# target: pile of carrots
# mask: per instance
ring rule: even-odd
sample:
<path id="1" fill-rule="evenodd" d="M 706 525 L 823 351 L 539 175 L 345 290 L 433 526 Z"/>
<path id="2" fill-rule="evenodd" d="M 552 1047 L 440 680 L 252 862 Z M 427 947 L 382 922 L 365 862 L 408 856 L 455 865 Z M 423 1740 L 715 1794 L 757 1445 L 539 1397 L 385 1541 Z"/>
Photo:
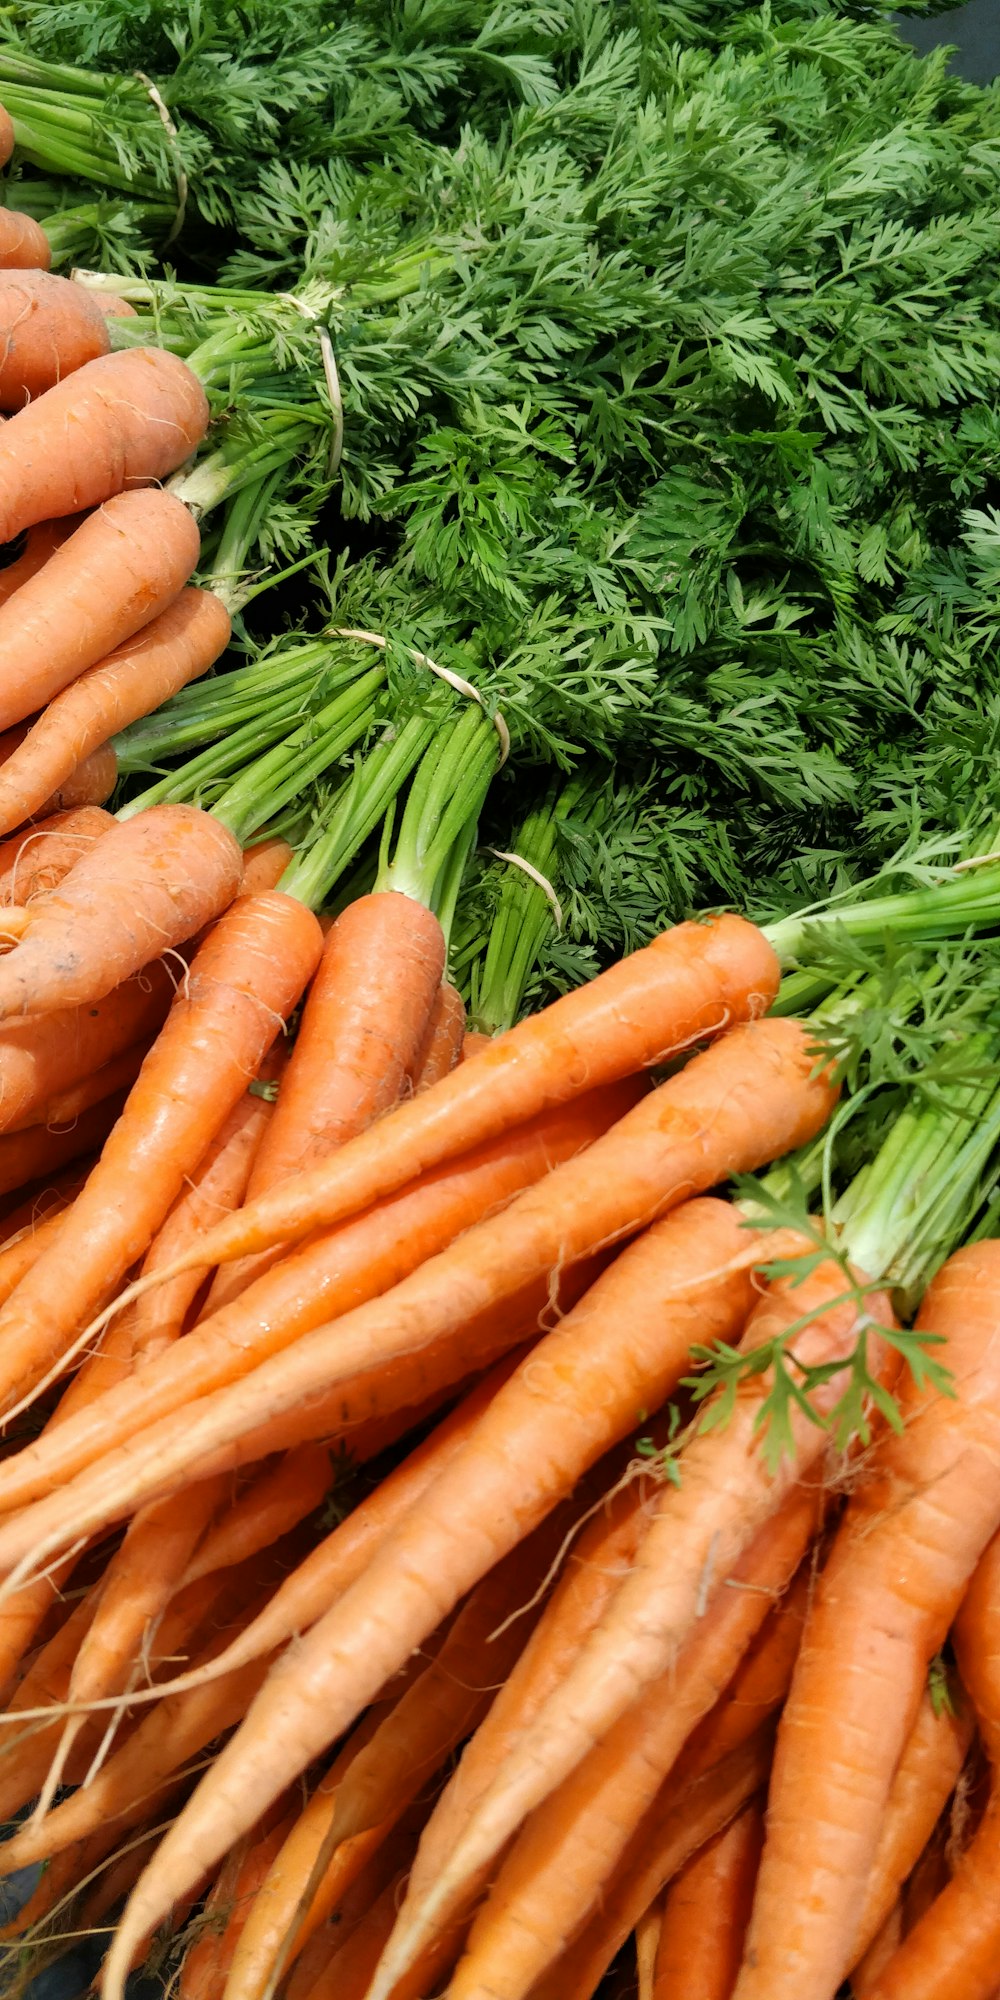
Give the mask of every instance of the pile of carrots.
<path id="1" fill-rule="evenodd" d="M 219 817 L 178 803 L 112 818 L 113 736 L 212 666 L 230 639 L 223 598 L 193 584 L 200 534 L 188 507 L 157 484 L 195 452 L 209 420 L 202 387 L 181 360 L 154 347 L 109 353 L 103 302 L 49 273 L 42 232 L 0 210 L 0 542 L 14 545 L 0 581 L 0 1352 L 0 1808 L 3 1874 L 45 1866 L 3 1931 L 4 1989 L 16 1993 L 69 1936 L 102 1939 L 104 2000 L 121 2000 L 133 1965 L 160 1967 L 182 2000 L 589 2000 L 617 1959 L 644 2000 L 996 2000 L 1000 1980 L 1000 1242 L 984 1233 L 942 1263 L 916 1321 L 939 1366 L 906 1370 L 890 1290 L 728 1192 L 727 1183 L 811 1146 L 836 1111 L 839 1084 L 808 1023 L 775 1011 L 782 969 L 767 936 L 736 914 L 681 925 L 495 1039 L 467 1033 L 439 919 L 414 895 L 378 888 L 324 920 L 281 884 L 291 851 L 278 839 L 246 852 Z M 779 1349 L 798 1371 L 786 1450 L 768 1452 L 760 1418 Z M 678 1418 L 694 1367 L 719 1351 L 749 1361 L 734 1386 Z M 849 1437 L 830 1426 L 861 1345 L 870 1391 Z"/>

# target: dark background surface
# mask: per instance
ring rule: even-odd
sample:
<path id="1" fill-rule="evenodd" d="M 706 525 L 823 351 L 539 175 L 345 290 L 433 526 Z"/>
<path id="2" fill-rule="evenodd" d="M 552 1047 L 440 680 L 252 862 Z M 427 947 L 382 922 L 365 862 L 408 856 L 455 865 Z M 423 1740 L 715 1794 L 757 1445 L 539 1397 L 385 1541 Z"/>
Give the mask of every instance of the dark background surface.
<path id="1" fill-rule="evenodd" d="M 900 30 L 923 52 L 943 43 L 955 44 L 959 51 L 955 66 L 962 75 L 975 82 L 985 83 L 1000 75 L 1000 0 L 969 0 L 967 4 L 936 18 L 920 20 L 900 18 Z"/>

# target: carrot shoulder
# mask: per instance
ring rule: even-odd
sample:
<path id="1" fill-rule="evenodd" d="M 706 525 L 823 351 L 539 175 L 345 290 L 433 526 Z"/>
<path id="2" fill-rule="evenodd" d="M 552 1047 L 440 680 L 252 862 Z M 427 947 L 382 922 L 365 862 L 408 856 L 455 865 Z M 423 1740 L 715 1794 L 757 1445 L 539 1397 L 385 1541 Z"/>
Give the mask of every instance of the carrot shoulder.
<path id="1" fill-rule="evenodd" d="M 0 408 L 15 411 L 85 363 L 109 352 L 108 326 L 92 295 L 69 280 L 41 270 L 20 272 L 0 270 Z"/>
<path id="2" fill-rule="evenodd" d="M 0 211 L 0 270 L 31 270 L 48 271 L 51 261 L 51 251 L 48 239 L 40 224 L 26 214 L 4 207 Z"/>

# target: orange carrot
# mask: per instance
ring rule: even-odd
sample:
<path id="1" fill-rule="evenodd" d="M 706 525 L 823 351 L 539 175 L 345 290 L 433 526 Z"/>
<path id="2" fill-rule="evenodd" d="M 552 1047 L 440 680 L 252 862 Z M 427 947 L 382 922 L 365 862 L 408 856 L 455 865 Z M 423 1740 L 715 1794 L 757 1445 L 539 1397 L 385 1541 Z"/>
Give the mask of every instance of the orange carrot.
<path id="1" fill-rule="evenodd" d="M 294 899 L 272 892 L 269 896 L 238 901 L 203 942 L 120 1117 L 54 1248 L 38 1262 L 0 1314 L 0 1405 L 25 1396 L 61 1358 L 73 1334 L 122 1275 L 149 1246 L 184 1183 L 244 1091 L 313 970 L 319 953 L 320 933 L 314 917 Z"/>
<path id="2" fill-rule="evenodd" d="M 604 1887 L 695 1725 L 712 1709 L 766 1617 L 774 1593 L 783 1592 L 817 1526 L 817 1493 L 799 1489 L 765 1527 L 727 1578 L 723 1571 L 705 1613 L 671 1671 L 649 1687 L 523 1827 L 503 1863 L 472 1929 L 466 1953 L 448 1989 L 455 2000 L 521 2000 L 599 1908 Z"/>
<path id="3" fill-rule="evenodd" d="M 310 987 L 274 1117 L 258 1151 L 248 1189 L 249 1202 L 344 1144 L 395 1104 L 424 1039 L 443 970 L 445 947 L 440 922 L 421 901 L 390 891 L 358 898 L 341 913 L 326 939 L 318 971 Z M 258 1260 L 222 1271 L 212 1288 L 208 1305 L 214 1309 L 236 1296 L 262 1267 Z"/>
<path id="4" fill-rule="evenodd" d="M 536 1988 L 531 2000 L 591 2000 L 604 1974 L 653 1897 L 711 1839 L 747 1808 L 766 1780 L 770 1760 L 771 1732 L 765 1729 L 679 1794 L 668 1784 L 638 1830 L 598 1915 Z"/>
<path id="5" fill-rule="evenodd" d="M 492 1045 L 493 1037 L 485 1032 L 470 1030 L 465 1033 L 462 1040 L 461 1061 L 466 1061 Z"/>
<path id="6" fill-rule="evenodd" d="M 106 739 L 155 708 L 207 669 L 227 646 L 231 627 L 228 613 L 218 596 L 192 586 L 184 590 L 135 637 L 127 640 L 50 700 L 46 709 L 27 733 L 22 744 L 0 767 L 0 831 L 17 825 L 41 810 L 42 803 L 105 744 Z M 152 499 L 151 491 L 121 496 L 130 503 Z"/>
<path id="7" fill-rule="evenodd" d="M 115 826 L 75 866 L 58 887 L 32 907 L 32 919 L 20 944 L 0 962 L 0 1019 L 37 1015 L 98 1000 L 171 947 L 182 944 L 227 907 L 240 888 L 242 851 L 227 829 L 210 815 L 180 804 L 155 806 Z"/>
<path id="8" fill-rule="evenodd" d="M 1000 1520 L 1000 1242 L 982 1241 L 957 1252 L 930 1284 L 916 1324 L 939 1335 L 954 1395 L 918 1391 L 910 1377 L 900 1395 L 904 1431 L 879 1441 L 870 1477 L 852 1499 L 817 1589 L 779 1734 L 768 1812 L 768 1831 L 744 1966 L 736 1990 L 740 2000 L 818 2000 L 834 1990 L 859 1918 L 893 1776 L 922 1696 L 929 1661 L 943 1641 L 972 1571 Z"/>
<path id="9" fill-rule="evenodd" d="M 275 1819 L 273 1814 L 265 1817 L 275 1822 L 258 1828 L 234 1849 L 222 1867 L 210 1894 L 206 1899 L 203 1914 L 204 1929 L 185 1954 L 177 1989 L 178 2000 L 218 2000 L 244 1927 L 291 1824 L 291 1815 Z"/>
<path id="10" fill-rule="evenodd" d="M 42 1253 L 58 1234 L 69 1199 L 61 1199 L 48 1213 L 40 1214 L 37 1221 L 30 1221 L 16 1228 L 0 1250 L 0 1303 L 8 1298 Z"/>
<path id="11" fill-rule="evenodd" d="M 480 1060 L 458 1068 L 316 1166 L 249 1204 L 203 1246 L 204 1257 L 218 1264 L 297 1240 L 359 1211 L 437 1165 L 587 1090 L 635 1073 L 700 1040 L 765 1012 L 776 992 L 780 971 L 770 946 L 754 926 L 728 915 L 711 922 L 676 926 L 645 948 L 493 1041 Z"/>
<path id="12" fill-rule="evenodd" d="M 364 2000 L 374 1967 L 391 1931 L 406 1875 L 405 1868 L 385 1886 L 364 1917 L 302 1996 L 302 2000 Z"/>
<path id="13" fill-rule="evenodd" d="M 662 1925 L 664 1897 L 660 1896 L 652 1903 L 636 1925 L 634 1932 L 637 1982 L 637 2000 L 653 2000 L 656 1954 Z"/>
<path id="14" fill-rule="evenodd" d="M 729 2000 L 740 1961 L 763 1839 L 763 1816 L 759 1803 L 753 1802 L 685 1865 L 668 1889 L 655 1965 L 653 2000 Z"/>
<path id="15" fill-rule="evenodd" d="M 96 807 L 86 807 L 57 814 L 21 831 L 0 845 L 0 903 L 26 905 L 36 896 L 54 887 L 99 838 L 115 824 L 113 816 Z"/>
<path id="16" fill-rule="evenodd" d="M 118 774 L 116 753 L 111 743 L 104 743 L 93 750 L 62 779 L 40 804 L 39 813 L 46 817 L 61 813 L 103 806 L 115 789 Z"/>
<path id="17" fill-rule="evenodd" d="M 182 464 L 205 436 L 209 410 L 202 386 L 180 358 L 158 348 L 142 347 L 103 356 L 86 364 L 9 420 L 0 434 L 0 543 L 38 522 L 96 506 L 133 487 L 159 480 Z M 0 242 L 0 265 L 6 262 Z"/>
<path id="18" fill-rule="evenodd" d="M 4 107 L 0 104 L 0 166 L 6 165 L 13 153 L 16 141 L 14 126 L 11 117 Z"/>
<path id="19" fill-rule="evenodd" d="M 454 1068 L 461 1054 L 465 1025 L 465 1007 L 461 995 L 451 983 L 446 980 L 440 986 L 433 1005 L 424 1041 L 412 1067 L 411 1079 L 414 1092 L 422 1091 L 437 1082 Z"/>
<path id="20" fill-rule="evenodd" d="M 113 1057 L 84 1081 L 74 1085 L 8 1128 L 5 1137 L 0 1139 L 0 1147 L 20 1132 L 42 1127 L 54 1134 L 76 1123 L 86 1111 L 110 1095 L 128 1091 L 136 1079 L 147 1051 L 147 1044 L 139 1043 Z"/>
<path id="21" fill-rule="evenodd" d="M 469 1441 L 373 1558 L 366 1572 L 301 1642 L 293 1661 L 281 1662 L 237 1737 L 201 1785 L 133 1897 L 113 1966 L 127 1964 L 132 1941 L 174 1900 L 195 1857 L 200 1868 L 238 1836 L 243 1790 L 272 1797 L 273 1769 L 280 1760 L 286 1782 L 345 1727 L 465 1591 L 542 1519 L 591 1464 L 636 1421 L 637 1411 L 661 1401 L 686 1366 L 691 1342 L 733 1335 L 747 1309 L 752 1287 L 745 1268 L 711 1279 L 745 1239 L 737 1216 L 725 1203 L 704 1201 L 669 1219 L 626 1251 L 499 1392 Z M 696 1294 L 669 1308 L 665 1320 L 664 1302 L 677 1288 Z M 682 1072 L 686 1078 L 720 1052 L 717 1048 Z M 228 1772 L 234 1762 L 242 1774 L 233 1784 Z"/>
<path id="22" fill-rule="evenodd" d="M 121 1115 L 128 1093 L 127 1087 L 116 1090 L 113 1095 L 94 1104 L 65 1126 L 53 1127 L 40 1123 L 18 1131 L 0 1134 L 0 1195 L 21 1189 L 99 1151 Z M 53 1243 L 42 1255 L 50 1256 L 59 1254 Z"/>
<path id="23" fill-rule="evenodd" d="M 246 1560 L 269 1547 L 319 1508 L 329 1492 L 333 1473 L 328 1450 L 309 1443 L 292 1452 L 259 1475 L 228 1510 L 223 1511 L 192 1554 L 182 1577 L 185 1584 Z M 172 1501 L 160 1504 L 168 1508 L 176 1503 Z"/>
<path id="24" fill-rule="evenodd" d="M 155 487 L 117 494 L 89 515 L 50 557 L 46 565 L 0 608 L 0 728 L 7 728 L 37 711 L 79 675 L 131 637 L 172 603 L 192 573 L 200 551 L 199 530 L 189 510 L 169 492 Z M 7 819 L 3 831 L 18 822 Z"/>
<path id="25" fill-rule="evenodd" d="M 106 291 L 93 291 L 91 295 L 97 307 L 106 318 L 124 318 L 137 316 L 136 308 L 124 298 Z"/>
<path id="26" fill-rule="evenodd" d="M 161 960 L 127 981 L 95 1005 L 57 1010 L 44 1018 L 8 1023 L 0 1031 L 0 1131 L 22 1125 L 40 1116 L 46 1106 L 104 1066 L 122 1051 L 154 1036 L 166 1017 L 177 978 Z"/>
<path id="27" fill-rule="evenodd" d="M 903 1938 L 903 1897 L 897 1897 L 881 1927 L 851 1974 L 851 1992 L 854 2000 L 868 2000 L 882 1972 L 893 1957 Z"/>
<path id="28" fill-rule="evenodd" d="M 47 562 L 52 554 L 80 524 L 82 516 L 77 515 L 55 520 L 41 521 L 0 550 L 0 556 L 7 558 L 0 569 L 0 605 L 5 604 L 20 586 L 36 574 Z"/>
<path id="29" fill-rule="evenodd" d="M 272 837 L 263 840 L 244 850 L 244 865 L 242 894 L 258 894 L 276 887 L 294 855 L 294 851 L 286 841 L 278 837 Z"/>
<path id="30" fill-rule="evenodd" d="M 313 1329 L 384 1292 L 490 1210 L 496 1210 L 594 1140 L 637 1093 L 632 1081 L 582 1099 L 548 1118 L 543 1117 L 425 1179 L 413 1189 L 302 1249 L 267 1273 L 241 1298 L 198 1326 L 171 1355 L 137 1374 L 133 1382 L 102 1407 L 98 1417 L 64 1429 L 64 1441 L 40 1440 L 0 1466 L 0 1507 L 5 1511 L 39 1494 L 54 1494 L 63 1480 L 124 1444 L 145 1426 L 239 1378 Z"/>
<path id="31" fill-rule="evenodd" d="M 51 261 L 51 252 L 47 236 L 39 224 L 29 216 L 5 207 L 0 209 L 0 270 L 21 270 L 34 269 L 48 271 Z M 70 510 L 54 508 L 53 512 Z"/>
<path id="32" fill-rule="evenodd" d="M 20 273 L 10 269 L 0 271 L 0 409 L 16 410 L 80 366 L 110 350 L 106 319 L 89 293 L 66 279 L 41 270 Z"/>

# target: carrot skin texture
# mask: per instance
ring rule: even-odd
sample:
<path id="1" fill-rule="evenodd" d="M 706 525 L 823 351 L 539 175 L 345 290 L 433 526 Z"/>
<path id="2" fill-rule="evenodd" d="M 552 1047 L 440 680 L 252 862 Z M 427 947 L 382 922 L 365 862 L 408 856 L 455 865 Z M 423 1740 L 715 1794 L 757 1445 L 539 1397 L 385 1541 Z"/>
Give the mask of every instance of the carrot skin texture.
<path id="1" fill-rule="evenodd" d="M 201 385 L 183 361 L 161 349 L 144 347 L 103 356 L 85 365 L 9 420 L 0 433 L 0 543 L 38 522 L 98 506 L 131 487 L 158 481 L 180 466 L 202 440 L 208 427 L 208 403 Z"/>
<path id="2" fill-rule="evenodd" d="M 707 923 L 675 926 L 644 949 L 489 1043 L 474 1063 L 465 1063 L 314 1168 L 272 1190 L 213 1235 L 204 1255 L 219 1264 L 300 1239 L 362 1210 L 441 1163 L 583 1093 L 652 1066 L 667 1054 L 767 1011 L 781 978 L 776 957 L 761 933 L 740 918 L 726 916 Z"/>
<path id="3" fill-rule="evenodd" d="M 86 755 L 55 787 L 40 803 L 37 812 L 47 817 L 60 813 L 102 807 L 111 796 L 117 783 L 117 757 L 112 745 L 105 742 Z"/>
<path id="4" fill-rule="evenodd" d="M 119 1092 L 127 1093 L 136 1080 L 147 1050 L 147 1043 L 136 1044 L 111 1059 L 88 1078 L 49 1100 L 47 1104 L 33 1111 L 25 1120 L 10 1126 L 0 1143 L 17 1133 L 44 1127 L 52 1134 L 72 1124 L 99 1102 Z"/>
<path id="5" fill-rule="evenodd" d="M 151 1039 L 166 1020 L 175 986 L 162 960 L 121 985 L 95 1005 L 57 1010 L 48 1016 L 9 1023 L 0 1028 L 0 1132 L 36 1121 L 47 1105 L 105 1066 L 124 1050 Z"/>
<path id="6" fill-rule="evenodd" d="M 690 1860 L 668 1889 L 654 1971 L 653 2000 L 729 2000 L 739 1964 L 763 1839 L 763 1816 L 758 1803 L 753 1803 Z"/>
<path id="7" fill-rule="evenodd" d="M 201 536 L 189 510 L 169 492 L 155 487 L 120 493 L 92 512 L 50 557 L 43 570 L 27 582 L 0 609 L 0 726 L 5 729 L 34 713 L 62 689 L 166 609 L 186 583 L 198 560 Z"/>
<path id="8" fill-rule="evenodd" d="M 204 942 L 98 1163 L 82 1191 L 56 1247 L 38 1263 L 0 1315 L 0 1333 L 10 1337 L 6 1361 L 0 1362 L 0 1401 L 11 1401 L 45 1373 L 97 1302 L 146 1249 L 194 1167 L 254 1076 L 284 1017 L 291 1012 L 319 957 L 320 931 L 310 911 L 274 891 L 267 897 L 237 901 Z"/>
<path id="9" fill-rule="evenodd" d="M 17 947 L 0 962 L 0 1020 L 35 1016 L 96 1001 L 172 947 L 183 944 L 235 899 L 242 877 L 242 851 L 227 829 L 210 815 L 182 805 L 161 805 L 115 826 L 34 909 L 33 919 Z"/>
<path id="10" fill-rule="evenodd" d="M 628 1083 L 584 1099 L 428 1176 L 425 1182 L 301 1249 L 263 1275 L 247 1293 L 195 1328 L 172 1356 L 140 1374 L 104 1405 L 96 1422 L 88 1416 L 64 1432 L 62 1441 L 48 1439 L 0 1465 L 0 1509 L 50 1494 L 56 1505 L 62 1481 L 109 1457 L 145 1426 L 165 1422 L 168 1415 L 244 1376 L 328 1319 L 351 1310 L 386 1291 L 476 1221 L 485 1209 L 498 1208 L 594 1140 L 629 1101 L 635 1087 Z M 137 1310 L 156 1312 L 155 1301 L 166 1285 L 136 1301 Z"/>
<path id="11" fill-rule="evenodd" d="M 768 1831 L 743 1969 L 736 1988 L 738 2000 L 828 1999 L 841 1975 L 845 1941 L 856 1928 L 896 1766 L 917 1712 L 930 1659 L 943 1641 L 970 1575 L 1000 1520 L 1000 1242 L 985 1241 L 956 1252 L 930 1284 L 916 1323 L 943 1337 L 938 1354 L 951 1373 L 954 1396 L 916 1392 L 910 1378 L 900 1393 L 903 1433 L 883 1438 L 872 1455 L 870 1476 L 851 1501 L 817 1590 L 779 1732 L 768 1812 Z M 809 1812 L 810 1858 L 803 1857 L 803 1812 Z"/>
<path id="12" fill-rule="evenodd" d="M 412 1088 L 415 1094 L 428 1088 L 450 1072 L 460 1059 L 465 1029 L 465 1008 L 461 993 L 446 979 L 441 985 L 434 1002 L 425 1038 L 411 1072 Z"/>
<path id="13" fill-rule="evenodd" d="M 273 837 L 255 843 L 244 851 L 244 868 L 242 894 L 258 894 L 277 887 L 286 869 L 294 857 L 294 851 L 286 841 L 278 837 Z"/>
<path id="14" fill-rule="evenodd" d="M 133 637 L 127 639 L 50 699 L 20 746 L 0 767 L 0 831 L 11 829 L 42 810 L 44 803 L 120 730 L 157 707 L 206 670 L 225 649 L 230 637 L 230 617 L 221 600 L 210 592 L 189 585 Z M 122 496 L 131 500 L 149 498 L 148 494 Z M 106 754 L 115 759 L 109 743 Z"/>
<path id="15" fill-rule="evenodd" d="M 5 107 L 0 104 L 0 167 L 5 166 L 12 156 L 16 141 L 13 122 Z"/>
<path id="16" fill-rule="evenodd" d="M 0 270 L 35 270 L 47 272 L 51 263 L 51 251 L 48 239 L 42 227 L 30 216 L 5 207 L 0 209 Z"/>
<path id="17" fill-rule="evenodd" d="M 23 829 L 0 845 L 0 906 L 6 903 L 22 906 L 56 886 L 69 871 L 115 823 L 113 816 L 98 807 L 83 807 L 69 812 L 57 813 Z"/>
<path id="18" fill-rule="evenodd" d="M 10 547 L 13 558 L 0 568 L 0 606 L 4 605 L 15 592 L 47 563 L 51 555 L 80 525 L 82 517 L 77 515 L 37 523 L 21 537 L 15 537 Z"/>
<path id="19" fill-rule="evenodd" d="M 15 1132 L 0 1134 L 0 1195 L 5 1195 L 26 1187 L 37 1179 L 51 1175 L 101 1149 L 122 1112 L 128 1092 L 121 1089 L 94 1104 L 66 1126 L 55 1128 L 39 1123 Z M 57 1253 L 54 1244 L 46 1255 Z"/>
<path id="20" fill-rule="evenodd" d="M 21 274 L 8 270 L 0 271 L 0 409 L 12 412 L 50 388 L 76 368 L 110 351 L 106 319 L 90 294 L 68 280 L 42 271 Z"/>

